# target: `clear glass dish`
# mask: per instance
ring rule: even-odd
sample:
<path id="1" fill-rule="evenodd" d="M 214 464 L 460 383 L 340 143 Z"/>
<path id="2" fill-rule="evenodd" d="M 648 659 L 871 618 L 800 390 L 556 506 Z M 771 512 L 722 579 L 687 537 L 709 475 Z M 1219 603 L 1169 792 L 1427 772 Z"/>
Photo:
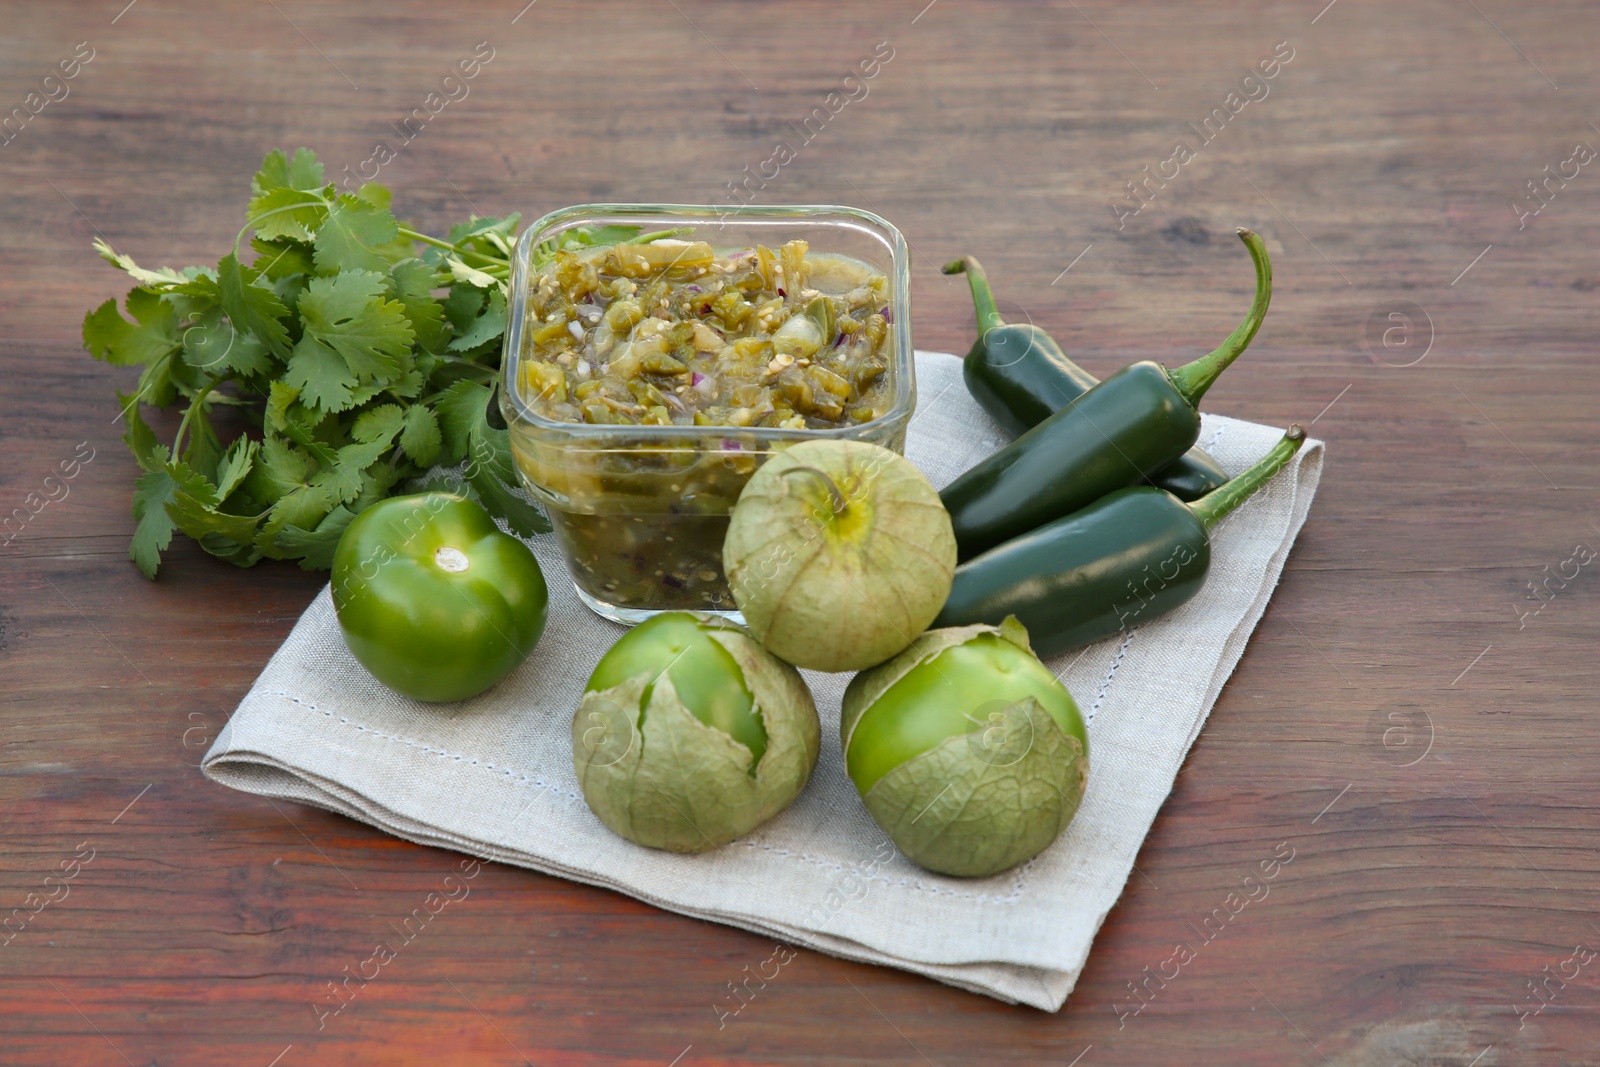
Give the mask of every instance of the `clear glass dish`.
<path id="1" fill-rule="evenodd" d="M 529 227 L 518 241 L 512 274 L 500 399 L 522 483 L 547 511 L 580 599 L 601 616 L 631 625 L 666 610 L 699 610 L 739 617 L 722 571 L 721 550 L 730 510 L 753 471 L 774 452 L 803 440 L 860 439 L 901 451 L 915 402 L 909 299 L 909 251 L 897 228 L 872 213 L 841 206 L 581 205 L 550 213 Z M 576 226 L 638 225 L 646 231 L 693 227 L 683 239 L 708 241 L 718 252 L 760 245 L 775 249 L 793 239 L 807 240 L 813 253 L 832 253 L 861 260 L 884 274 L 889 282 L 887 348 L 890 400 L 885 413 L 868 422 L 835 428 L 602 425 L 552 420 L 533 410 L 521 393 L 522 365 L 528 349 L 527 309 L 536 248 Z"/>

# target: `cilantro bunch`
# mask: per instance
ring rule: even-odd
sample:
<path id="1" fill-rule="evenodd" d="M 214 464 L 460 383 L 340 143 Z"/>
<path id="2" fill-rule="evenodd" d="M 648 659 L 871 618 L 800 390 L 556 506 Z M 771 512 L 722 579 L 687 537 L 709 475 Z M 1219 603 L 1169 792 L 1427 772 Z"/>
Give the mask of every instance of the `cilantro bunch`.
<path id="1" fill-rule="evenodd" d="M 131 559 L 152 579 L 175 529 L 195 539 L 207 552 L 244 567 L 266 558 L 297 560 L 305 569 L 327 569 L 344 528 L 360 511 L 391 494 L 440 487 L 441 477 L 424 480 L 435 465 L 461 470 L 442 479 L 526 536 L 550 529 L 543 515 L 518 494 L 507 434 L 493 407 L 504 330 L 510 255 L 519 216 L 473 219 L 452 227 L 443 241 L 397 223 L 386 188 L 369 184 L 355 194 L 339 193 L 309 149 L 272 151 L 253 178 L 246 225 L 217 267 L 148 270 L 97 239 L 96 250 L 139 283 L 125 297 L 126 319 L 112 299 L 87 314 L 83 326 L 84 345 L 94 357 L 118 366 L 142 367 L 133 394 L 118 394 L 127 427 L 124 438 L 143 471 L 135 484 Z M 172 443 L 157 442 L 140 405 L 182 410 Z M 249 428 L 224 446 L 211 417 L 223 405 L 238 409 Z M 571 233 L 563 245 L 629 239 L 637 229 L 602 234 Z M 240 246 L 247 234 L 253 259 L 244 264 Z"/>

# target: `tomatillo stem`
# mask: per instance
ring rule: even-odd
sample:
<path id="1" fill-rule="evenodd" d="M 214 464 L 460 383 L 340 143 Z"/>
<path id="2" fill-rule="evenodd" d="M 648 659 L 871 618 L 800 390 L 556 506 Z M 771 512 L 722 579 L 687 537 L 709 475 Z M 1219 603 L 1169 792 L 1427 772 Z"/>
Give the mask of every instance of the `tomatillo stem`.
<path id="1" fill-rule="evenodd" d="M 1242 227 L 1236 232 L 1249 251 L 1256 269 L 1256 295 L 1249 311 L 1241 323 L 1217 348 L 1207 355 L 1168 372 L 1174 386 L 1192 406 L 1197 407 L 1200 400 L 1215 380 L 1249 345 L 1261 325 L 1270 302 L 1272 283 L 1271 265 L 1263 240 L 1252 231 Z"/>
<path id="2" fill-rule="evenodd" d="M 441 546 L 434 554 L 434 563 L 443 570 L 450 573 L 461 573 L 466 571 L 470 565 L 469 557 L 459 549 L 449 546 Z"/>
<path id="3" fill-rule="evenodd" d="M 832 478 L 826 473 L 816 468 L 808 466 L 795 466 L 780 472 L 785 476 L 796 473 L 808 473 L 821 479 L 827 487 L 834 513 L 838 516 L 848 510 L 848 502 Z"/>

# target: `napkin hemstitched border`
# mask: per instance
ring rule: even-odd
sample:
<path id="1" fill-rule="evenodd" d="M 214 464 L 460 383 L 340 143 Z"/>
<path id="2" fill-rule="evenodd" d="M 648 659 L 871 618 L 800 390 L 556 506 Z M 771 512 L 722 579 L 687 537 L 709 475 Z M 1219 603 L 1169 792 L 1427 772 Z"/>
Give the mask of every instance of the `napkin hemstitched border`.
<path id="1" fill-rule="evenodd" d="M 277 697 L 334 720 L 346 726 L 382 739 L 473 766 L 478 766 L 552 791 L 575 800 L 584 799 L 580 792 L 568 790 L 517 771 L 474 758 L 382 732 L 353 721 L 282 690 L 268 689 L 259 691 L 259 695 Z"/>
<path id="2" fill-rule="evenodd" d="M 262 689 L 253 694 L 283 699 L 310 712 L 323 715 L 345 726 L 381 739 L 509 777 L 577 801 L 584 800 L 582 792 L 572 791 L 508 768 L 383 732 L 353 721 L 280 689 Z M 894 879 L 873 873 L 861 879 L 937 895 L 961 897 L 988 903 L 1014 903 L 1022 897 L 1027 877 L 1035 863 L 1032 859 L 1017 869 L 1013 888 L 1004 894 L 963 891 L 905 879 Z M 740 845 L 829 869 L 844 871 L 851 869 L 844 865 L 758 842 L 735 840 L 729 845 Z"/>

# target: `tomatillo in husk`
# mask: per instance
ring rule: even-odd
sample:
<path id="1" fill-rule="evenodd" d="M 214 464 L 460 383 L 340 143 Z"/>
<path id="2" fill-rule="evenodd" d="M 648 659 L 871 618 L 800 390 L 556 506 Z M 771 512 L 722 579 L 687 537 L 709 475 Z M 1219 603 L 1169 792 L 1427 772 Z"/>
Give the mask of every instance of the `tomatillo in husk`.
<path id="1" fill-rule="evenodd" d="M 846 689 L 842 704 L 841 737 L 847 771 L 872 816 L 908 858 L 934 872 L 967 877 L 990 876 L 1035 856 L 1052 843 L 1075 815 L 1086 787 L 1089 766 L 1087 731 L 1069 692 L 1033 654 L 1023 625 L 1009 618 L 999 626 L 976 625 L 928 631 L 893 660 L 857 675 Z"/>
<path id="2" fill-rule="evenodd" d="M 732 594 L 751 630 L 771 652 L 799 667 L 830 672 L 857 670 L 878 664 L 906 648 L 935 619 L 949 592 L 957 555 L 951 520 L 933 487 L 911 461 L 887 448 L 858 440 L 811 440 L 783 450 L 767 461 L 746 484 L 731 515 L 723 547 L 724 567 Z"/>
<path id="3" fill-rule="evenodd" d="M 747 629 L 718 616 L 680 611 L 660 613 L 627 633 L 602 657 L 592 673 L 572 722 L 574 767 L 589 808 L 609 829 L 637 844 L 675 852 L 704 852 L 749 832 L 787 807 L 805 786 L 819 756 L 820 726 L 813 699 L 796 669 L 765 650 Z"/>
<path id="4" fill-rule="evenodd" d="M 522 541 L 500 530 L 483 506 L 448 492 L 387 498 L 365 510 L 348 525 L 336 550 L 331 573 L 332 597 L 339 622 L 352 655 L 383 684 L 403 695 L 434 702 L 463 700 L 492 687 L 525 660 L 543 633 L 548 611 L 547 586 L 535 557 Z"/>

